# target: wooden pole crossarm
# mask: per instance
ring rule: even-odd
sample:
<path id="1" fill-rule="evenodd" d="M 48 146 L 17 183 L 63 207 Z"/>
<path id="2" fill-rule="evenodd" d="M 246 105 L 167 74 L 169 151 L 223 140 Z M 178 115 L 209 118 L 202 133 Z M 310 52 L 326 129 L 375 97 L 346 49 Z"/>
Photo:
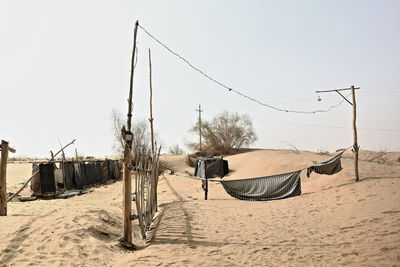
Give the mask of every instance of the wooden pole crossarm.
<path id="1" fill-rule="evenodd" d="M 353 105 L 350 101 L 337 90 L 335 91 L 341 96 L 342 96 L 343 99 L 347 101 L 350 105 Z"/>
<path id="2" fill-rule="evenodd" d="M 14 148 L 8 147 L 8 151 L 12 153 L 16 153 L 16 150 Z M 1 143 L 0 145 L 0 152 L 1 150 Z"/>
<path id="3" fill-rule="evenodd" d="M 343 91 L 352 90 L 352 88 L 344 88 L 340 89 L 326 90 L 323 90 L 315 91 L 315 93 L 321 93 L 332 92 Z M 355 89 L 360 89 L 360 87 L 356 87 L 353 89 L 357 90 Z"/>

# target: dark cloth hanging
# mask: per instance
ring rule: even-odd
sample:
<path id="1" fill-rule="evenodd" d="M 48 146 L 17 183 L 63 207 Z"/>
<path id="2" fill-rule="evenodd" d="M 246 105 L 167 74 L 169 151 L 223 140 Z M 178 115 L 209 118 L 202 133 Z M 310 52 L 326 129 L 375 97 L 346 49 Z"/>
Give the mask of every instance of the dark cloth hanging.
<path id="1" fill-rule="evenodd" d="M 85 171 L 87 182 L 86 186 L 87 185 L 92 185 L 97 183 L 96 172 L 96 166 L 94 162 L 90 162 L 85 164 Z"/>
<path id="2" fill-rule="evenodd" d="M 55 164 L 53 163 L 41 163 L 43 164 L 39 164 L 40 182 L 40 193 L 42 194 L 51 193 L 55 193 L 56 191 L 55 179 L 54 174 Z"/>
<path id="3" fill-rule="evenodd" d="M 198 158 L 195 163 L 194 176 L 205 178 L 219 177 L 221 178 L 225 176 L 225 175 L 229 173 L 228 161 L 224 160 L 221 158 Z"/>
<path id="4" fill-rule="evenodd" d="M 301 194 L 300 170 L 295 172 L 270 176 L 247 179 L 233 180 L 224 180 L 220 181 L 227 193 L 233 197 L 238 199 L 252 201 L 262 201 L 279 199 L 297 196 Z"/>
<path id="5" fill-rule="evenodd" d="M 119 179 L 122 178 L 122 169 L 123 165 L 121 160 L 117 160 L 113 161 L 115 162 L 115 179 Z"/>
<path id="6" fill-rule="evenodd" d="M 83 189 L 84 185 L 86 185 L 86 181 L 84 173 L 84 168 L 82 171 L 82 163 L 74 163 L 74 179 L 76 186 L 77 189 Z"/>
<path id="7" fill-rule="evenodd" d="M 341 171 L 342 170 L 341 163 L 341 157 L 344 152 L 344 151 L 324 161 L 315 164 L 307 168 L 307 176 L 308 178 L 313 171 L 319 174 L 321 174 L 332 175 Z"/>
<path id="8" fill-rule="evenodd" d="M 65 185 L 67 190 L 75 189 L 77 186 L 75 180 L 75 176 L 74 163 L 70 162 L 65 162 L 63 163 L 64 179 Z"/>
<path id="9" fill-rule="evenodd" d="M 101 167 L 101 178 L 102 182 L 104 182 L 110 179 L 111 179 L 111 177 L 109 171 L 109 162 L 110 162 L 109 160 L 105 160 L 100 163 L 101 164 L 100 169 Z"/>
<path id="10" fill-rule="evenodd" d="M 33 195 L 40 195 L 40 180 L 39 163 L 32 163 L 32 175 L 34 175 L 33 179 L 32 179 L 30 187 L 31 187 L 31 191 L 33 192 Z"/>
<path id="11" fill-rule="evenodd" d="M 100 161 L 96 161 L 94 164 L 95 172 L 95 179 L 96 183 L 100 183 L 102 182 L 101 175 L 102 177 L 102 172 L 101 165 Z"/>

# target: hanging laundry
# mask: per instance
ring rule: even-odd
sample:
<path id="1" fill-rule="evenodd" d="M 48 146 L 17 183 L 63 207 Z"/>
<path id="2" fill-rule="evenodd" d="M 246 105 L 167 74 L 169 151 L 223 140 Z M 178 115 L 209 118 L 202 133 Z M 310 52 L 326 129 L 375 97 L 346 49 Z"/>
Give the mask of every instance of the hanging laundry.
<path id="1" fill-rule="evenodd" d="M 226 180 L 220 181 L 227 193 L 233 197 L 238 199 L 252 201 L 262 201 L 279 199 L 296 196 L 301 194 L 300 174 L 301 170 L 290 173 L 249 179 L 231 180 Z"/>
<path id="2" fill-rule="evenodd" d="M 75 178 L 74 176 L 75 172 L 74 167 L 74 163 L 72 162 L 64 162 L 63 166 L 65 183 L 66 189 L 70 190 L 76 188 Z"/>
<path id="3" fill-rule="evenodd" d="M 322 162 L 317 163 L 307 168 L 307 176 L 308 178 L 313 171 L 319 174 L 323 174 L 332 175 L 341 171 L 342 167 L 341 166 L 341 160 L 340 162 L 341 157 L 344 152 L 344 151 Z"/>
<path id="4" fill-rule="evenodd" d="M 205 158 L 201 157 L 196 160 L 195 165 L 194 176 L 205 178 L 219 177 L 221 178 L 228 174 L 229 170 L 228 161 L 224 160 L 221 158 Z"/>

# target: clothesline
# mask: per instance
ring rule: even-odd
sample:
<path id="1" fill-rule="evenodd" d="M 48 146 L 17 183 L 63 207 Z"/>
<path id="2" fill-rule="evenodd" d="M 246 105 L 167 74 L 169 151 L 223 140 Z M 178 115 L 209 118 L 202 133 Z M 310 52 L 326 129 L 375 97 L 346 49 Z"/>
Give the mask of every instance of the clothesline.
<path id="1" fill-rule="evenodd" d="M 209 179 L 201 177 L 196 177 L 185 175 L 184 176 L 191 179 L 202 180 L 204 185 L 204 181 L 219 182 L 230 196 L 241 200 L 256 201 L 264 201 L 280 199 L 301 195 L 301 184 L 300 173 L 307 168 L 307 178 L 313 172 L 330 175 L 334 174 L 342 170 L 340 158 L 346 150 L 351 149 L 351 146 L 324 161 L 319 162 L 307 167 L 293 172 L 261 177 L 229 180 L 215 179 Z"/>
<path id="2" fill-rule="evenodd" d="M 206 180 L 212 182 L 222 182 L 222 180 L 218 179 L 213 179 L 198 177 L 186 175 L 186 173 L 182 172 L 180 172 L 185 174 L 183 175 L 181 175 L 187 178 L 199 180 L 205 181 Z M 354 146 L 352 145 L 343 150 L 339 153 L 332 157 L 326 160 L 327 161 L 333 159 L 339 155 L 343 154 L 345 152 Z M 313 166 L 312 164 L 311 166 L 305 167 L 301 169 L 296 170 L 298 171 L 302 171 L 306 170 L 312 166 Z M 296 172 L 295 170 L 294 172 Z M 246 179 L 248 179 L 247 177 Z"/>

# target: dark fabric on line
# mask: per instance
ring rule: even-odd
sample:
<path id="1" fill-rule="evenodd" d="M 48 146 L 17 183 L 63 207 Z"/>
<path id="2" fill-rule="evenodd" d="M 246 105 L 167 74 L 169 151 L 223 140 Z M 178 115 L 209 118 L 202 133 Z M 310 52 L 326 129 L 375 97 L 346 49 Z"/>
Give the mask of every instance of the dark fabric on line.
<path id="1" fill-rule="evenodd" d="M 229 174 L 229 167 L 228 162 L 227 160 L 223 160 L 223 168 L 224 176 L 228 174 Z"/>
<path id="2" fill-rule="evenodd" d="M 77 189 L 83 189 L 84 184 L 85 185 L 84 170 L 84 168 L 82 172 L 82 164 L 80 163 L 74 163 L 74 179 L 76 186 Z"/>
<path id="3" fill-rule="evenodd" d="M 76 188 L 75 178 L 74 177 L 75 170 L 74 169 L 74 164 L 71 162 L 64 162 L 63 166 L 64 176 L 65 185 L 67 190 L 74 189 Z"/>
<path id="4" fill-rule="evenodd" d="M 98 161 L 94 163 L 94 167 L 95 179 L 93 179 L 97 182 L 95 183 L 100 183 L 102 182 L 101 177 L 101 165 L 99 161 Z"/>
<path id="5" fill-rule="evenodd" d="M 194 176 L 198 176 L 199 177 L 205 178 L 205 164 L 204 160 L 197 159 L 195 163 Z"/>
<path id="6" fill-rule="evenodd" d="M 34 176 L 34 177 L 31 182 L 31 184 L 30 186 L 33 193 L 33 195 L 40 195 L 40 179 L 39 164 L 37 163 L 32 163 L 32 175 L 36 172 L 37 172 Z"/>
<path id="7" fill-rule="evenodd" d="M 78 163 L 80 164 L 80 169 L 81 179 L 83 183 L 84 187 L 85 186 L 90 184 L 87 177 L 86 172 L 86 163 L 82 162 Z"/>
<path id="8" fill-rule="evenodd" d="M 55 193 L 56 191 L 55 179 L 54 174 L 54 170 L 55 166 L 54 163 L 47 163 L 45 164 L 39 164 L 40 178 L 40 192 L 41 194 L 50 193 Z"/>
<path id="9" fill-rule="evenodd" d="M 87 181 L 87 185 L 92 185 L 96 183 L 97 182 L 96 175 L 96 167 L 94 162 L 90 162 L 90 163 L 85 164 L 85 170 Z"/>
<path id="10" fill-rule="evenodd" d="M 108 180 L 109 178 L 110 180 L 109 169 L 109 160 L 106 160 L 101 162 L 101 178 L 102 182 L 104 182 Z"/>
<path id="11" fill-rule="evenodd" d="M 225 176 L 225 175 L 229 173 L 228 161 L 224 160 L 220 158 L 210 159 L 198 158 L 195 163 L 194 176 L 205 178 L 219 177 L 221 178 Z"/>
<path id="12" fill-rule="evenodd" d="M 300 171 L 290 173 L 249 179 L 231 180 L 227 180 L 221 181 L 221 183 L 228 194 L 237 199 L 253 201 L 262 201 L 279 199 L 296 196 L 301 194 Z"/>
<path id="13" fill-rule="evenodd" d="M 118 179 L 122 178 L 122 170 L 123 164 L 122 166 L 122 161 L 118 160 L 115 160 L 115 178 Z"/>
<path id="14" fill-rule="evenodd" d="M 308 178 L 313 171 L 319 174 L 321 174 L 332 175 L 341 171 L 342 170 L 341 163 L 341 157 L 344 152 L 344 151 L 324 161 L 315 164 L 307 168 L 307 176 Z"/>

